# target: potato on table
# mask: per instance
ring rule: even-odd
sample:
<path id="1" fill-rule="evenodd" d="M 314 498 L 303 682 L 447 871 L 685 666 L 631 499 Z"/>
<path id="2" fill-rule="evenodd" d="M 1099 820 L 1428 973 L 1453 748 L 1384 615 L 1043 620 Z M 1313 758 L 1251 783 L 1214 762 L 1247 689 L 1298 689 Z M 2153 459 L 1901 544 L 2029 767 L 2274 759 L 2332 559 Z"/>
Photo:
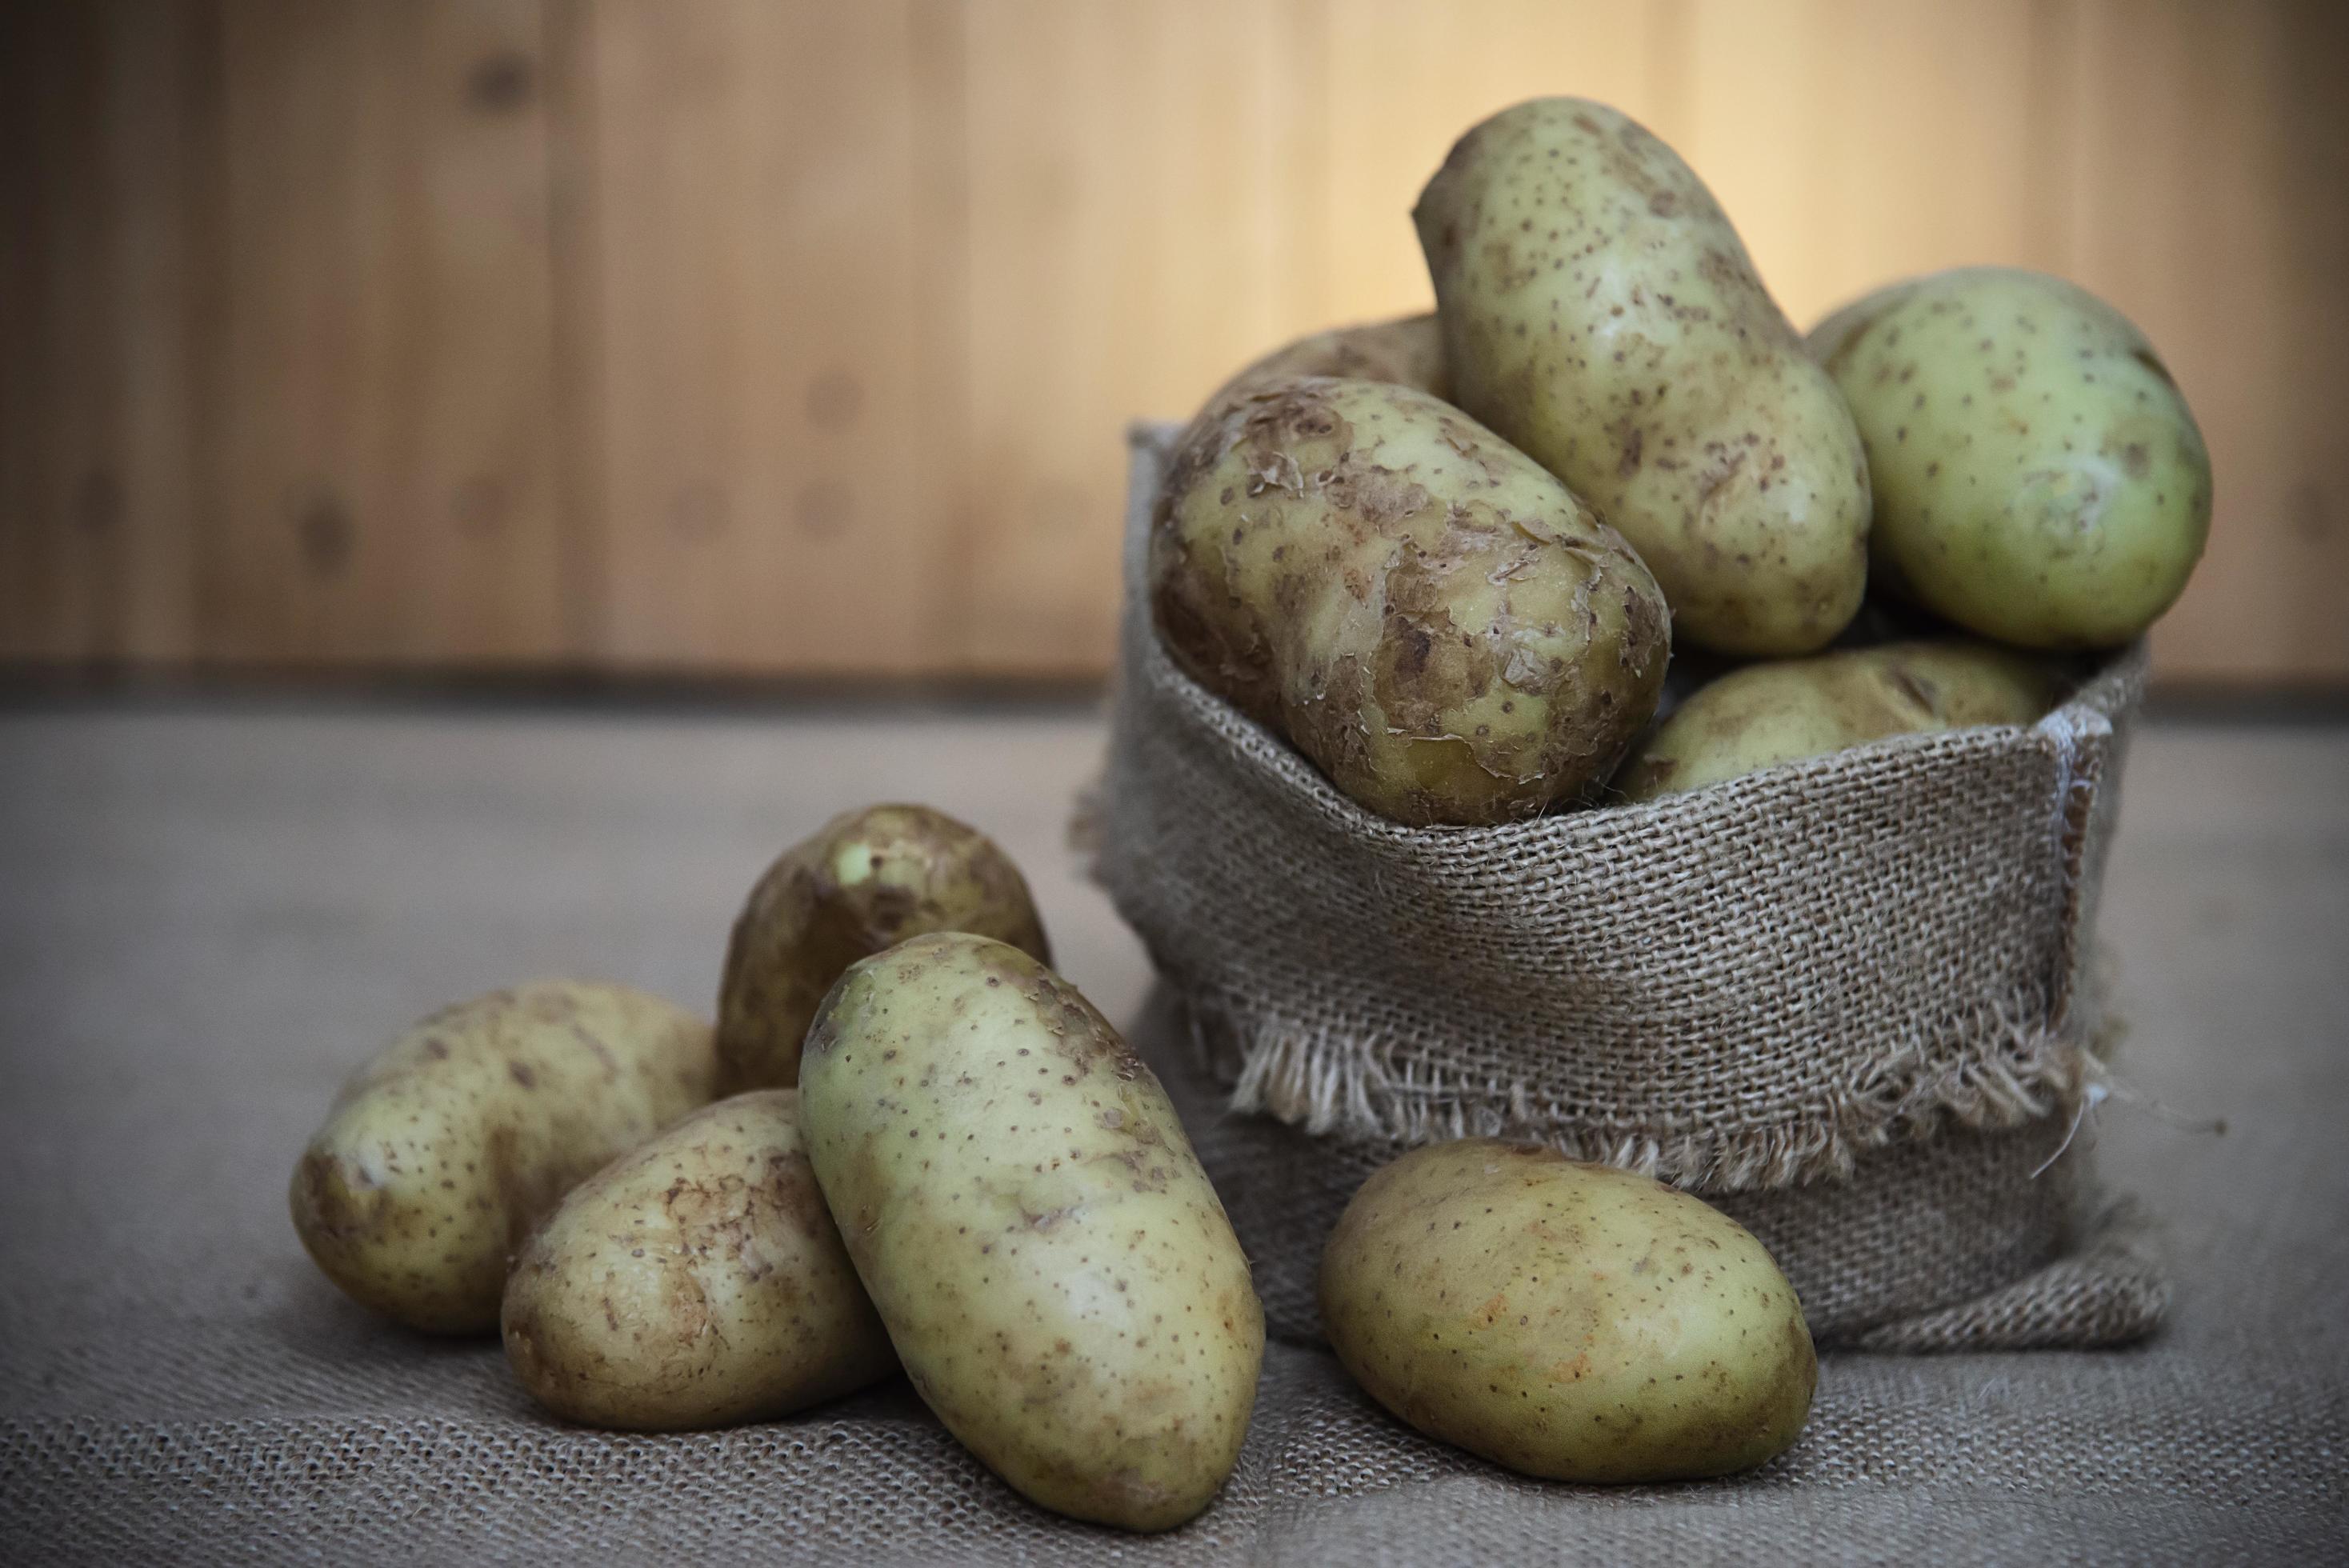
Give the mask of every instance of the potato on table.
<path id="1" fill-rule="evenodd" d="M 506 1284 L 502 1325 L 508 1357 L 523 1387 L 556 1415 L 585 1425 L 642 1430 L 693 1429 L 780 1417 L 867 1385 L 896 1368 L 885 1333 L 858 1280 L 802 1148 L 796 1090 L 773 1088 L 727 1099 L 696 1112 L 575 1187 L 526 1243 Z"/>
<path id="2" fill-rule="evenodd" d="M 1408 825 L 1492 823 L 1534 815 L 1600 782 L 1653 710 L 1669 654 L 1670 619 L 1653 579 L 1624 542 L 1549 473 L 1460 411 L 1413 387 L 1359 380 L 1309 377 L 1276 383 L 1207 410 L 1182 438 L 1153 521 L 1149 561 L 1154 618 L 1171 657 L 1193 678 L 1293 743 L 1340 790 L 1368 809 Z"/>
<path id="3" fill-rule="evenodd" d="M 809 1157 L 843 1238 L 916 1388 L 959 1440 L 1021 1493 L 1059 1512 L 1143 1532 L 1178 1525 L 1206 1507 L 1236 1465 L 1255 1396 L 1264 1336 L 1262 1311 L 1228 1221 L 1161 1086 L 1100 1014 L 1067 982 L 1019 950 L 981 937 L 953 933 L 916 938 L 852 967 L 831 994 L 807 1039 L 800 1106 Z"/>
<path id="4" fill-rule="evenodd" d="M 1696 1198 L 1635 1173 L 1573 1161 L 1547 1148 L 1477 1139 L 1417 1148 L 1373 1174 L 1344 1212 L 1325 1249 L 1319 1293 L 1326 1332 L 1342 1364 L 1379 1402 L 1416 1429 L 1528 1475 L 1583 1482 L 1650 1481 L 1723 1475 L 1762 1464 L 1792 1445 L 1806 1423 L 1817 1377 L 1815 1349 L 1793 1288 L 1753 1234 Z"/>
<path id="5" fill-rule="evenodd" d="M 1910 641 L 1749 665 L 1722 676 L 1699 688 L 1632 751 L 1616 778 L 1616 789 L 1633 802 L 1692 790 L 1774 764 L 1817 756 L 1899 734 L 1939 731 L 1975 726 L 2033 723 L 2047 712 L 2063 691 L 2063 671 L 2045 660 L 1975 641 Z"/>
<path id="6" fill-rule="evenodd" d="M 884 804 L 844 813 L 781 855 L 758 882 L 732 929 L 721 984 L 717 1027 L 722 1093 L 796 1084 L 802 1037 L 826 991 L 849 965 L 912 935 L 944 930 L 966 931 L 1004 940 L 1049 964 L 1049 945 L 1025 880 L 1012 860 L 986 835 L 951 817 L 925 806 Z"/>
<path id="7" fill-rule="evenodd" d="M 294 1222 L 305 1246 L 325 1274 L 358 1302 L 419 1329 L 460 1335 L 494 1331 L 510 1260 L 533 1225 L 580 1180 L 713 1098 L 718 1066 L 709 1025 L 666 1001 L 617 985 L 549 980 L 492 993 L 429 1016 L 382 1051 L 347 1083 L 297 1163 L 289 1194 Z"/>
<path id="8" fill-rule="evenodd" d="M 1639 552 L 1671 605 L 1675 638 L 1715 652 L 1745 656 L 1795 655 L 1825 646 L 1857 610 L 1866 583 L 1868 476 L 1850 412 L 1764 287 L 1737 234 L 1704 184 L 1671 150 L 1619 111 L 1582 98 L 1535 99 L 1492 117 L 1464 135 L 1423 191 L 1413 216 L 1436 290 L 1445 367 L 1454 401 L 1584 496 Z"/>
<path id="9" fill-rule="evenodd" d="M 2063 280 L 2021 270 L 1962 268 L 1894 285 L 1837 312 L 1814 330 L 1810 345 L 1844 391 L 1865 442 L 1876 500 L 1872 553 L 1886 585 L 1976 633 L 2027 647 L 2072 650 L 2119 645 L 2147 629 L 2180 595 L 2207 542 L 2213 496 L 2209 455 L 2187 403 L 2144 335 L 2111 306 Z"/>

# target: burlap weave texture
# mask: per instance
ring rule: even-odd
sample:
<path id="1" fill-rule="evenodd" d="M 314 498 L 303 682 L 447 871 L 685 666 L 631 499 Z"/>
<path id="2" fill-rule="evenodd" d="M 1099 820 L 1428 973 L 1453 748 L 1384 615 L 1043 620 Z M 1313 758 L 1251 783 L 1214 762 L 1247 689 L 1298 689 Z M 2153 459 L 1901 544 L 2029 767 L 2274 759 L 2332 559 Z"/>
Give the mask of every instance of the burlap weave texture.
<path id="1" fill-rule="evenodd" d="M 2110 1107 L 2079 1135 L 2162 1215 L 2180 1305 L 2168 1332 L 2116 1354 L 1826 1355 L 1811 1428 L 1781 1462 L 1732 1481 L 1594 1490 L 1525 1480 L 1412 1431 L 1361 1395 L 1326 1352 L 1274 1344 L 1234 1485 L 1198 1522 L 1144 1541 L 1051 1517 L 996 1481 L 898 1382 L 791 1420 L 718 1433 L 638 1437 L 564 1427 L 529 1404 L 495 1344 L 428 1341 L 368 1315 L 317 1274 L 285 1221 L 286 1169 L 351 1063 L 427 1005 L 532 973 L 604 973 L 687 1001 L 715 995 L 728 921 L 774 845 L 862 799 L 926 799 L 990 830 L 1027 869 L 1068 967 L 1123 1027 L 1140 1016 L 1148 969 L 1123 926 L 1057 854 L 1064 791 L 1099 759 L 1100 730 L 1066 713 L 965 718 L 500 712 L 130 702 L 0 713 L 0 1563 L 466 1563 L 1413 1564 L 1464 1563 L 2339 1562 L 2349 1546 L 2349 1253 L 2339 1239 L 2349 1184 L 2338 1129 L 2349 1064 L 2336 1046 L 2349 985 L 2336 956 L 2349 864 L 2334 782 L 2349 766 L 2349 738 L 2324 731 L 2152 726 L 2140 735 L 2104 918 L 2132 1020 L 2127 1071 L 2181 1113 L 2228 1118 L 2227 1137 L 2197 1137 Z M 1185 1111 L 1203 1150 L 1219 1130 Z"/>
<path id="2" fill-rule="evenodd" d="M 1581 1157 L 1650 1171 L 1723 1202 L 1779 1253 L 1822 1335 L 1909 1347 L 2115 1342 L 2158 1323 L 2167 1295 L 2136 1243 L 2106 1245 L 2079 1224 L 2078 1196 L 2093 1186 L 2080 1157 L 2051 1166 L 2084 1091 L 2100 1079 L 2101 1011 L 2085 959 L 2127 722 L 2142 690 L 2142 649 L 2116 657 L 2039 725 L 1907 738 L 1778 768 L 1654 805 L 1563 813 L 1496 829 L 1410 830 L 1374 817 L 1339 795 L 1297 753 L 1177 671 L 1147 623 L 1146 536 L 1169 431 L 1135 430 L 1120 679 L 1110 753 L 1095 810 L 1096 872 L 1187 1006 L 1174 1072 L 1199 1074 L 1237 1114 L 1207 1165 L 1227 1194 L 1278 1171 L 1288 1200 L 1250 1242 L 1277 1330 L 1310 1336 L 1309 1267 L 1337 1209 L 1374 1165 L 1412 1143 L 1481 1132 L 1538 1139 Z M 2058 1319 L 2017 1298 L 1988 1315 L 1957 1310 L 2052 1265 L 2070 1245 L 2091 1243 L 2065 1274 Z"/>

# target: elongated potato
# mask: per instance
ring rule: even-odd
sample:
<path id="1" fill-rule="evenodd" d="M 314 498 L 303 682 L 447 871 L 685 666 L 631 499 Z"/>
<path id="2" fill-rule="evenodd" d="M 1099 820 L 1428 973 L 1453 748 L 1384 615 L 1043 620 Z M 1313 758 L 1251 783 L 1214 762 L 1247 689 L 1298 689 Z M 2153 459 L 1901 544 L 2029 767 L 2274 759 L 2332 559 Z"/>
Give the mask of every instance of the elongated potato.
<path id="1" fill-rule="evenodd" d="M 1490 823 L 1537 814 L 1601 780 L 1653 709 L 1669 654 L 1670 619 L 1652 579 L 1625 542 L 1538 466 L 1449 405 L 1403 386 L 1328 377 L 1281 382 L 1210 410 L 1185 434 L 1152 523 L 1150 570 L 1155 623 L 1172 657 L 1194 678 L 1288 739 L 1356 802 L 1405 824 Z"/>
<path id="2" fill-rule="evenodd" d="M 1340 1361 L 1371 1395 L 1412 1426 L 1527 1475 L 1586 1482 L 1651 1481 L 1725 1474 L 1761 1464 L 1789 1447 L 1805 1426 L 1816 1381 L 1816 1356 L 1794 1290 L 1753 1234 L 1696 1198 L 1635 1173 L 1571 1161 L 1548 1149 L 1477 1139 L 1417 1148 L 1373 1174 L 1346 1209 L 1324 1252 L 1319 1291 L 1325 1330 Z"/>
<path id="3" fill-rule="evenodd" d="M 1389 321 L 1339 328 L 1309 335 L 1261 357 L 1231 378 L 1202 405 L 1205 409 L 1266 389 L 1274 384 L 1304 377 L 1330 377 L 1404 385 L 1439 398 L 1447 397 L 1439 325 L 1433 313 Z"/>
<path id="4" fill-rule="evenodd" d="M 2188 405 L 2144 335 L 2110 305 L 2062 279 L 2007 268 L 1962 268 L 1893 285 L 1839 311 L 1814 329 L 1810 346 L 1840 386 L 1863 435 L 1875 491 L 1875 565 L 1884 584 L 1972 631 L 2019 645 L 2050 649 L 2095 648 L 2125 643 L 2147 629 L 2181 594 L 2207 542 L 2213 497 L 2209 458 Z"/>
<path id="5" fill-rule="evenodd" d="M 696 1429 L 781 1417 L 864 1386 L 895 1369 L 886 1335 L 859 1282 L 802 1148 L 796 1090 L 774 1088 L 727 1099 L 696 1112 L 576 1186 L 526 1243 L 505 1286 L 502 1324 L 509 1361 L 525 1389 L 556 1415 L 585 1425 L 639 1430 Z"/>
<path id="6" fill-rule="evenodd" d="M 1899 734 L 2037 721 L 2058 698 L 2063 672 L 2047 661 L 1988 645 L 1963 641 L 1916 641 L 1754 665 L 1726 674 L 1695 691 L 1635 749 L 1618 775 L 1616 788 L 1634 802 L 1701 788 L 1779 762 L 1816 756 Z"/>
<path id="7" fill-rule="evenodd" d="M 950 933 L 916 938 L 852 967 L 831 994 L 807 1039 L 801 1094 L 808 1154 L 849 1249 L 915 1387 L 957 1438 L 1022 1494 L 1062 1513 L 1139 1531 L 1168 1529 L 1204 1510 L 1235 1466 L 1252 1407 L 1263 1346 L 1263 1316 L 1236 1237 L 1162 1088 L 1106 1021 L 1071 985 L 1015 947 Z"/>
<path id="8" fill-rule="evenodd" d="M 723 1093 L 796 1084 L 802 1037 L 826 991 L 850 964 L 914 934 L 958 929 L 1004 940 L 1049 964 L 1050 948 L 1026 882 L 1011 859 L 987 836 L 959 820 L 925 806 L 884 804 L 843 813 L 779 857 L 756 884 L 732 930 L 720 987 L 717 1040 Z"/>
<path id="9" fill-rule="evenodd" d="M 1851 415 L 1765 290 L 1735 232 L 1703 183 L 1673 151 L 1620 112 L 1584 99 L 1546 98 L 1516 106 L 1470 130 L 1426 188 L 1413 215 L 1437 293 L 1445 366 L 1455 402 L 1585 496 L 1637 549 L 1671 603 L 1675 637 L 1695 646 L 1743 656 L 1796 655 L 1826 645 L 1857 608 L 1867 579 L 1868 471 Z"/>
<path id="10" fill-rule="evenodd" d="M 296 1165 L 289 1196 L 294 1223 L 306 1250 L 329 1278 L 358 1302 L 419 1329 L 452 1335 L 494 1331 L 509 1262 L 533 1226 L 574 1186 L 619 1154 L 713 1098 L 717 1066 L 710 1026 L 668 1002 L 617 985 L 548 980 L 489 994 L 429 1016 L 383 1050 L 348 1081 Z"/>

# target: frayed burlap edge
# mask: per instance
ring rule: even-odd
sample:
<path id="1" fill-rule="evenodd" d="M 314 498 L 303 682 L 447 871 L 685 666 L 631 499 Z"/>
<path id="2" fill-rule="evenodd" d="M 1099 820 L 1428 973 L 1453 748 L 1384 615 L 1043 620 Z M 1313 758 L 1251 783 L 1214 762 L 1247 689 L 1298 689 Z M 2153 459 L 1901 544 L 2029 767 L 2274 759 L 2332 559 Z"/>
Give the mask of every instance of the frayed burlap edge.
<path id="1" fill-rule="evenodd" d="M 2058 1102 L 2051 1116 L 1997 1130 L 1944 1129 L 1867 1156 L 1853 1178 L 1740 1193 L 1698 1193 L 1763 1239 L 1795 1286 L 1821 1346 L 1900 1354 L 2117 1346 L 2158 1330 L 2170 1303 L 2150 1222 L 2134 1205 L 2104 1198 L 2094 1173 L 2094 1109 L 2100 1099 L 2130 1098 L 2125 1090 Z M 1315 1275 L 1327 1234 L 1361 1181 L 1405 1147 L 1390 1141 L 1309 1134 L 1297 1126 L 1233 1109 L 1178 993 L 1162 981 L 1134 1025 L 1134 1042 L 1174 1097 L 1253 1264 L 1271 1333 L 1292 1343 L 1321 1344 Z M 1914 1162 L 1922 1161 L 1937 1174 L 1921 1179 Z"/>
<path id="2" fill-rule="evenodd" d="M 1232 994 L 1161 952 L 1153 956 L 1184 991 L 1210 1041 L 1216 1070 L 1233 1085 L 1234 1109 L 1269 1115 L 1315 1133 L 1414 1142 L 1474 1134 L 1534 1138 L 1568 1153 L 1720 1192 L 1847 1177 L 1857 1155 L 1945 1124 L 1995 1130 L 2049 1114 L 2101 1079 L 2095 998 L 2082 994 L 2074 935 L 2097 870 L 2085 863 L 2092 816 L 2109 809 L 2098 788 L 2120 740 L 2116 724 L 2141 690 L 2145 653 L 2139 645 L 2108 663 L 2031 729 L 2057 764 L 2049 834 L 2075 913 L 2044 987 L 1987 1000 L 1940 1022 L 1931 1037 L 1871 1058 L 1833 1099 L 1763 1127 L 1643 1124 L 1537 1098 L 1521 1082 L 1449 1073 L 1396 1041 L 1327 1031 L 1279 1014 L 1278 1002 Z M 1118 706 L 1135 703 L 1137 674 L 1214 717 L 1220 739 L 1251 749 L 1267 747 L 1282 785 L 1306 794 L 1354 831 L 1384 836 L 1406 831 L 1343 799 L 1309 766 L 1176 670 L 1148 624 L 1143 576 L 1149 514 L 1176 427 L 1136 422 L 1127 432 L 1133 460 L 1126 540 L 1126 602 Z M 1092 880 L 1119 895 L 1102 861 L 1115 820 L 1106 775 L 1080 794 L 1069 830 Z M 1556 818 L 1489 829 L 1433 829 L 1438 834 L 1523 837 Z M 1936 745 L 1942 737 L 1895 737 L 1874 750 Z M 1757 779 L 1819 766 L 1811 758 L 1765 770 Z"/>
<path id="3" fill-rule="evenodd" d="M 1878 1063 L 1842 1107 L 1802 1123 L 1733 1130 L 1580 1125 L 1557 1107 L 1535 1102 L 1521 1084 L 1471 1083 L 1398 1068 L 1380 1044 L 1267 1024 L 1242 1033 L 1208 986 L 1189 991 L 1206 1058 L 1231 1085 L 1229 1105 L 1236 1113 L 1268 1115 L 1313 1134 L 1418 1143 L 1479 1135 L 1542 1142 L 1577 1159 L 1619 1166 L 1693 1189 L 1725 1192 L 1848 1177 L 1859 1154 L 1948 1125 L 2004 1130 L 2055 1112 L 2106 1078 L 2100 1040 L 2022 1027 L 2002 1008 L 1987 1022 L 2005 1048 L 1905 1052 Z"/>

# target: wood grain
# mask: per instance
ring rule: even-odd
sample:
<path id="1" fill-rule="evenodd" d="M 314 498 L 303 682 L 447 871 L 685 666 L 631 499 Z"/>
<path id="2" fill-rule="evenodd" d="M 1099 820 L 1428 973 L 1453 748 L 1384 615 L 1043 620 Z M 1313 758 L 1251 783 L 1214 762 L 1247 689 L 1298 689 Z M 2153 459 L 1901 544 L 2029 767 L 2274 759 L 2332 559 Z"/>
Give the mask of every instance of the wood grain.
<path id="1" fill-rule="evenodd" d="M 1321 190 L 1325 165 L 1319 8 L 1284 0 L 1137 0 L 1110 6 L 1077 0 L 965 5 L 968 163 L 967 536 L 959 591 L 969 596 L 959 661 L 988 672 L 1084 674 L 1106 665 L 1114 620 L 1124 423 L 1137 416 L 1182 417 L 1243 361 L 1330 314 Z"/>
<path id="2" fill-rule="evenodd" d="M 1952 265 L 1986 263 L 2045 267 L 2056 259 L 2051 236 L 2034 223 L 2036 170 L 2045 160 L 2044 114 L 2033 78 L 2036 8 L 2027 0 L 1975 0 L 1958 7 L 1932 0 L 1792 0 L 1763 7 L 1733 0 L 1694 0 L 1688 25 L 1687 128 L 1676 145 L 1723 203 L 1775 297 L 1799 329 L 1861 293 L 1904 276 Z"/>
<path id="3" fill-rule="evenodd" d="M 2338 599 L 2349 565 L 2349 102 L 2340 86 L 2349 57 L 2349 9 L 2322 2 L 2229 7 L 2129 1 L 2082 5 L 2065 15 L 2064 102 L 2070 111 L 2061 199 L 2065 271 L 2118 304 L 2148 333 L 2197 412 L 2213 457 L 2217 509 L 2209 550 L 2186 594 L 2154 634 L 2158 671 L 2177 678 L 2349 681 L 2349 620 Z"/>
<path id="4" fill-rule="evenodd" d="M 0 82 L 0 145 L 30 150 L 34 156 L 0 159 L 0 219 L 12 241 L 0 246 L 0 647 L 12 654 L 58 656 L 77 653 L 89 641 L 98 552 L 97 532 L 77 516 L 76 491 L 89 473 L 88 431 L 103 420 L 109 369 L 90 316 L 105 256 L 103 201 L 92 200 L 102 161 L 98 143 L 101 56 L 96 14 L 49 5 L 10 12 L 0 26 L 0 58 L 10 62 Z"/>
<path id="5" fill-rule="evenodd" d="M 920 7 L 899 2 L 841 6 L 721 0 L 683 7 L 609 0 L 593 7 L 588 91 L 596 149 L 587 231 L 599 287 L 588 329 L 599 339 L 597 431 L 608 569 L 602 652 L 618 665 L 904 673 L 948 662 L 943 612 L 953 517 L 944 500 L 954 473 L 953 370 L 931 316 L 955 273 L 926 181 Z"/>
<path id="6" fill-rule="evenodd" d="M 185 658 L 194 654 L 192 564 L 200 548 L 212 423 L 205 374 L 216 346 L 207 312 L 217 279 L 212 215 L 218 170 L 217 14 L 209 4 L 94 0 L 11 8 L 0 35 L 0 655 L 53 659 Z"/>
<path id="7" fill-rule="evenodd" d="M 1795 324 L 1897 275 L 1985 260 L 2063 272 L 2113 299 L 2149 330 L 2199 412 L 2218 468 L 2218 519 L 2202 572 L 2156 638 L 2160 675 L 2218 681 L 2349 682 L 2349 621 L 2331 602 L 2349 569 L 2349 7 L 2312 0 L 2216 5 L 2183 0 L 25 0 L 0 8 L 0 659 L 456 669 L 519 665 L 793 675 L 1094 675 L 1110 658 L 1125 421 L 1182 415 L 1240 363 L 1305 330 L 1424 308 L 1430 294 L 1407 212 L 1454 137 L 1485 114 L 1535 94 L 1578 92 L 1619 104 L 1678 146 L 1718 193 Z"/>
<path id="8" fill-rule="evenodd" d="M 227 413 L 222 524 L 200 581 L 206 651 L 231 659 L 459 665 L 550 659 L 565 652 L 558 598 L 561 544 L 554 502 L 547 151 L 541 89 L 541 9 L 534 0 L 419 0 L 391 7 L 354 0 L 242 0 L 226 10 L 228 348 L 221 394 Z"/>

